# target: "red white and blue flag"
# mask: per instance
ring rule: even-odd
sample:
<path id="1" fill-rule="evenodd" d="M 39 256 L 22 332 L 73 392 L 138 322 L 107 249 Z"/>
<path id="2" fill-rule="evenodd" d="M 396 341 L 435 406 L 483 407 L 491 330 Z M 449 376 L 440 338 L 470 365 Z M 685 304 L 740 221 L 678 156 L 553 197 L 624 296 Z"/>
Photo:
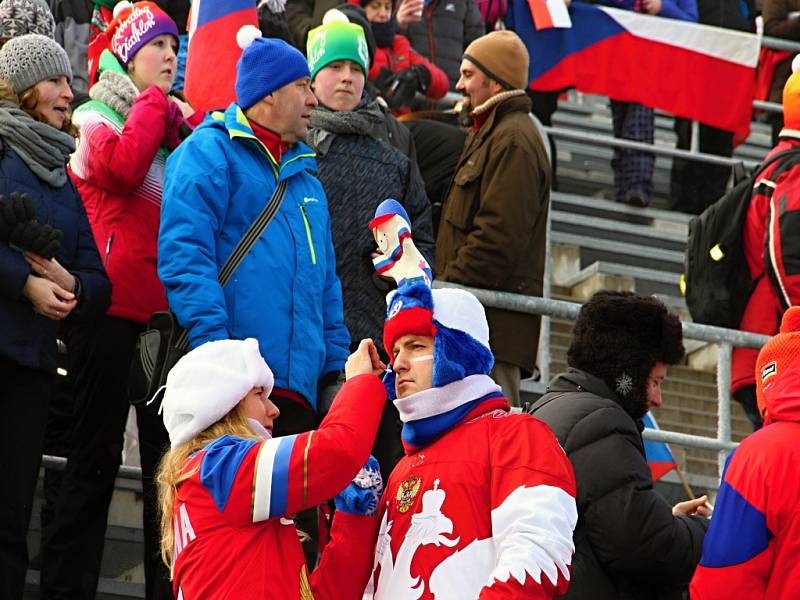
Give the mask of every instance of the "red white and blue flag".
<path id="1" fill-rule="evenodd" d="M 513 0 L 510 5 L 509 27 L 517 32 L 528 48 L 531 57 L 529 71 L 530 88 L 539 91 L 554 91 L 574 86 L 582 92 L 605 95 L 620 101 L 636 102 L 715 127 L 741 134 L 749 129 L 755 86 L 760 40 L 757 35 L 573 1 L 569 8 L 573 27 L 536 29 L 528 0 Z"/>
<path id="2" fill-rule="evenodd" d="M 644 439 L 644 446 L 647 463 L 650 468 L 653 481 L 656 481 L 678 466 L 676 461 L 667 443 Z M 659 428 L 652 414 L 649 411 L 642 419 L 646 428 L 658 430 Z"/>
<path id="3" fill-rule="evenodd" d="M 234 84 L 236 77 L 236 64 L 241 54 L 241 48 L 237 45 L 236 35 L 240 28 L 246 25 L 258 26 L 256 6 L 254 0 L 193 0 L 189 28 L 189 42 L 184 93 L 194 108 L 201 111 L 226 108 L 235 98 Z"/>
<path id="4" fill-rule="evenodd" d="M 558 27 L 570 28 L 572 25 L 567 7 L 564 0 L 528 0 L 528 4 L 533 18 L 534 25 L 537 30 Z"/>

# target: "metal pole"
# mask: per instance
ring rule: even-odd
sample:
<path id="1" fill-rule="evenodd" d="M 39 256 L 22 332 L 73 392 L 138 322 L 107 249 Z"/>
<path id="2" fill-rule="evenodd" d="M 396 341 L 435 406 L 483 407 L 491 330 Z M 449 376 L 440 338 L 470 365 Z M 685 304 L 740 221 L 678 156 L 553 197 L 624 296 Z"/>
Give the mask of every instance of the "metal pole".
<path id="1" fill-rule="evenodd" d="M 554 137 L 607 146 L 644 151 L 660 155 L 694 160 L 717 165 L 732 166 L 742 162 L 748 169 L 758 165 L 759 161 L 743 161 L 737 158 L 724 157 L 705 153 L 693 153 L 689 151 L 613 137 L 609 135 L 600 135 L 576 130 L 553 127 L 544 127 L 545 131 Z"/>
<path id="2" fill-rule="evenodd" d="M 754 100 L 753 103 L 753 108 L 770 112 L 783 113 L 783 108 L 782 104 L 764 101 Z"/>
<path id="3" fill-rule="evenodd" d="M 540 344 L 541 352 L 540 376 L 539 381 L 546 386 L 550 380 L 550 365 L 551 359 L 550 348 L 551 326 L 551 318 L 546 315 L 542 317 L 540 330 L 541 334 Z M 552 283 L 552 227 L 551 204 L 548 208 L 546 223 L 546 238 L 543 292 L 543 298 L 547 299 L 551 299 Z"/>
<path id="4" fill-rule="evenodd" d="M 691 137 L 690 152 L 693 154 L 700 154 L 699 143 L 699 129 L 700 123 L 697 121 L 692 121 L 691 130 Z"/>
<path id="5" fill-rule="evenodd" d="M 66 470 L 67 462 L 67 458 L 58 456 L 43 455 L 42 460 L 42 466 L 46 468 L 61 471 Z M 141 472 L 141 468 L 122 465 L 118 469 L 117 477 L 127 479 L 140 480 L 142 476 Z"/>
<path id="6" fill-rule="evenodd" d="M 718 433 L 717 438 L 720 444 L 727 445 L 732 442 L 731 429 L 731 415 L 730 394 L 732 345 L 726 341 L 718 344 L 717 384 L 718 388 Z M 718 469 L 721 480 L 724 467 L 728 454 L 728 450 L 720 450 L 718 456 Z"/>
<path id="7" fill-rule="evenodd" d="M 800 53 L 800 43 L 794 41 L 786 40 L 781 38 L 769 37 L 764 36 L 761 40 L 761 46 L 777 50 L 784 50 L 795 53 Z"/>

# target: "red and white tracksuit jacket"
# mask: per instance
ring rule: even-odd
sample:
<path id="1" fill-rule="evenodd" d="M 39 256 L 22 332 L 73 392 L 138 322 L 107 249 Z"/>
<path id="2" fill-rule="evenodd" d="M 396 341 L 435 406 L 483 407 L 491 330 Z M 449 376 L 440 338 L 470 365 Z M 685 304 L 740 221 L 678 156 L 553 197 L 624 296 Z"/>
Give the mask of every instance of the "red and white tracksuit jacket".
<path id="1" fill-rule="evenodd" d="M 460 404 L 447 412 L 412 423 L 406 422 L 403 433 L 407 454 L 391 473 L 381 501 L 381 524 L 376 547 L 373 575 L 365 595 L 380 600 L 432 599 L 553 598 L 566 592 L 574 548 L 572 536 L 577 521 L 576 486 L 571 464 L 548 426 L 528 414 L 510 414 L 508 404 L 495 385 L 496 390 Z M 419 394 L 440 393 L 450 387 L 456 392 L 465 380 Z M 428 443 L 427 436 L 435 430 L 445 432 Z"/>

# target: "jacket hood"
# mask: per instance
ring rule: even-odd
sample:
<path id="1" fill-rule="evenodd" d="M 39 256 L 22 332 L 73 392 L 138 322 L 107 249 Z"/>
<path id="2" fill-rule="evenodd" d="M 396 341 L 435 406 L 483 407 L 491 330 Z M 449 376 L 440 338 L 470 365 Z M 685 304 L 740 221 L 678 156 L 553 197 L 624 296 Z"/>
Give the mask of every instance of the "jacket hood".
<path id="1" fill-rule="evenodd" d="M 554 378 L 547 387 L 546 393 L 553 392 L 566 392 L 585 391 L 612 401 L 617 404 L 625 411 L 624 405 L 617 396 L 603 380 L 585 371 L 571 367 L 568 367 L 567 371 L 561 373 Z M 645 427 L 641 419 L 634 419 L 640 431 Z"/>

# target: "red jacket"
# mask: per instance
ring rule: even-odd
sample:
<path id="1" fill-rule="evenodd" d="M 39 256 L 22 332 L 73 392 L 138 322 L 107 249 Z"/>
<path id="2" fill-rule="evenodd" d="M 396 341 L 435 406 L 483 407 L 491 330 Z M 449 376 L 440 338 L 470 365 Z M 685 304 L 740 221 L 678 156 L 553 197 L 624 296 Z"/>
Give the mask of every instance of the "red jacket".
<path id="1" fill-rule="evenodd" d="M 112 301 L 107 314 L 144 324 L 152 313 L 168 309 L 165 293 L 156 271 L 157 241 L 166 157 L 179 143 L 178 129 L 184 121 L 178 106 L 168 100 L 164 92 L 154 86 L 139 94 L 125 120 L 102 102 L 89 101 L 75 111 L 74 122 L 81 129 L 78 147 L 70 162 L 70 169 L 86 209 L 98 249 L 112 284 Z"/>
<path id="2" fill-rule="evenodd" d="M 692 600 L 788 600 L 797 598 L 800 591 L 800 432 L 800 375 L 795 367 L 777 373 L 765 397 L 767 414 L 764 427 L 746 438 L 729 458 L 717 499 L 714 515 L 704 541 L 702 558 L 691 583 L 690 591 Z"/>
<path id="3" fill-rule="evenodd" d="M 378 376 L 363 374 L 346 381 L 318 430 L 261 441 L 222 436 L 188 459 L 183 472 L 192 474 L 178 486 L 174 507 L 175 556 L 173 587 L 176 598 L 216 600 L 229 599 L 250 599 L 293 600 L 300 599 L 337 600 L 360 599 L 371 570 L 371 544 L 377 535 L 378 517 L 335 512 L 329 542 L 316 569 L 309 575 L 292 516 L 341 492 L 368 459 L 387 394 Z"/>
<path id="4" fill-rule="evenodd" d="M 414 65 L 420 64 L 425 66 L 430 74 L 431 80 L 426 93 L 427 97 L 437 100 L 445 96 L 449 87 L 449 81 L 447 75 L 438 67 L 411 48 L 409 40 L 404 35 L 396 34 L 391 47 L 383 48 L 376 48 L 373 62 L 367 78 L 374 81 L 380 74 L 382 69 L 388 69 L 393 73 L 397 73 Z"/>
<path id="5" fill-rule="evenodd" d="M 782 173 L 773 187 L 756 185 L 748 211 L 743 238 L 745 254 L 752 280 L 756 282 L 754 290 L 749 300 L 739 326 L 740 330 L 774 336 L 778 331 L 782 314 L 788 306 L 800 304 L 800 163 Z M 735 347 L 732 358 L 731 389 L 733 393 L 755 382 L 755 368 L 758 350 Z M 793 148 L 800 148 L 800 132 L 787 132 L 791 135 L 782 135 L 779 143 L 767 156 Z M 769 180 L 779 163 L 774 163 L 759 177 L 759 181 Z"/>

